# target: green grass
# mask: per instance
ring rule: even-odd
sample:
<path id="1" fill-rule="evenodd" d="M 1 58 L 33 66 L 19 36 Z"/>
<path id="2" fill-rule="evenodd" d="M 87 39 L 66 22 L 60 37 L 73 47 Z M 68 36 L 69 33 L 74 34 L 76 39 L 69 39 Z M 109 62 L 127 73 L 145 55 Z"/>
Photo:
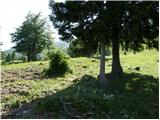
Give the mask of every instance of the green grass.
<path id="1" fill-rule="evenodd" d="M 137 54 L 130 53 L 126 55 L 121 55 L 121 61 L 124 71 L 124 76 L 120 79 L 114 79 L 110 80 L 110 75 L 106 74 L 108 82 L 108 90 L 102 90 L 99 85 L 99 81 L 97 80 L 97 76 L 99 72 L 99 60 L 95 58 L 87 58 L 83 57 L 79 58 L 72 58 L 69 60 L 69 64 L 73 72 L 62 76 L 50 78 L 42 77 L 35 79 L 34 73 L 37 73 L 38 70 L 42 72 L 44 68 L 48 68 L 48 61 L 44 61 L 28 63 L 24 63 L 5 65 L 2 66 L 2 70 L 4 77 L 1 84 L 2 90 L 2 97 L 1 101 L 2 113 L 2 117 L 7 118 L 158 118 L 158 107 L 159 109 L 158 98 L 158 52 L 153 50 L 147 50 Z M 106 73 L 109 73 L 111 70 L 111 56 L 106 57 Z M 21 72 L 31 77 L 28 79 L 19 73 Z M 137 71 L 133 68 L 140 67 L 140 71 Z M 23 115 L 23 111 L 27 111 L 27 113 Z M 18 110 L 16 109 L 21 109 L 15 113 L 13 111 Z"/>

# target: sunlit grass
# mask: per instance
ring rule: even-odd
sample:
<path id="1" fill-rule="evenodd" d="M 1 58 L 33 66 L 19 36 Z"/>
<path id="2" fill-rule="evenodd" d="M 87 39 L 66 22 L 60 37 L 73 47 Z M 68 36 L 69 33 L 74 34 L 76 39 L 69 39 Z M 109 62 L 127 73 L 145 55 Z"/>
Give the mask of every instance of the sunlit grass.
<path id="1" fill-rule="evenodd" d="M 115 80 L 110 81 L 108 76 L 107 79 L 109 81 L 108 90 L 104 91 L 99 88 L 99 84 L 97 78 L 99 71 L 99 59 L 95 58 L 87 58 L 83 57 L 79 58 L 72 58 L 68 61 L 70 66 L 73 71 L 74 72 L 66 74 L 62 76 L 50 78 L 25 80 L 26 79 L 20 79 L 12 81 L 6 80 L 13 75 L 12 74 L 1 81 L 5 81 L 1 85 L 3 93 L 2 94 L 2 113 L 7 113 L 11 108 L 14 109 L 22 106 L 27 103 L 30 103 L 31 101 L 40 102 L 40 106 L 34 105 L 37 108 L 36 111 L 41 111 L 43 112 L 48 110 L 55 115 L 49 117 L 52 118 L 72 118 L 64 111 L 62 103 L 58 100 L 62 97 L 65 102 L 71 103 L 72 107 L 80 111 L 80 113 L 76 113 L 72 108 L 70 112 L 75 115 L 74 116 L 78 115 L 82 118 L 158 118 L 157 108 L 158 110 L 158 61 L 158 52 L 153 50 L 151 51 L 146 50 L 140 53 L 134 54 L 130 53 L 126 55 L 121 54 L 121 62 L 125 73 L 123 78 Z M 26 69 L 30 66 L 41 66 L 42 70 L 48 67 L 49 61 L 39 61 L 37 62 L 31 62 L 15 64 L 2 65 L 2 70 L 14 70 L 12 71 L 20 70 L 24 71 Z M 106 57 L 106 73 L 109 73 L 111 70 L 111 56 Z M 31 118 L 31 116 L 36 119 L 36 113 L 32 113 L 32 115 L 28 116 L 19 116 L 22 117 Z M 135 67 L 140 67 L 140 71 L 135 70 Z M 92 108 L 90 104 L 95 105 L 96 108 Z M 53 109 L 49 109 L 50 105 Z M 90 113 L 86 113 L 91 109 Z M 18 116 L 14 116 L 15 119 Z M 89 115 L 85 115 L 85 113 Z"/>

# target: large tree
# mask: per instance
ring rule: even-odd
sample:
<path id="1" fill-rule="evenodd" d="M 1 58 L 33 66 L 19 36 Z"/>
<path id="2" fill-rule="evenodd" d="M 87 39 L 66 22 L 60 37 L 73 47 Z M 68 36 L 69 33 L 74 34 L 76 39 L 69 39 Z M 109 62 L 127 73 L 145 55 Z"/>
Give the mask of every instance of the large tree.
<path id="1" fill-rule="evenodd" d="M 100 79 L 101 83 L 105 83 L 105 45 L 112 45 L 112 74 L 115 76 L 120 76 L 123 71 L 120 62 L 119 50 L 120 44 L 125 51 L 130 49 L 135 51 L 142 50 L 143 46 L 156 47 L 158 46 L 158 42 L 156 38 L 158 35 L 158 31 L 159 31 L 157 19 L 158 15 L 158 2 L 152 2 L 134 1 L 130 2 L 130 1 L 125 2 L 101 1 L 79 1 L 60 3 L 56 3 L 51 0 L 49 5 L 52 11 L 50 17 L 53 24 L 57 29 L 58 27 L 59 32 L 62 36 L 62 40 L 69 41 L 76 37 L 81 39 L 78 40 L 82 40 L 88 48 L 97 49 L 99 44 L 101 49 L 100 66 Z"/>
<path id="2" fill-rule="evenodd" d="M 43 49 L 49 45 L 50 45 L 52 39 L 50 30 L 47 28 L 48 24 L 46 22 L 45 18 L 41 18 L 41 14 L 34 14 L 30 12 L 29 12 L 27 16 L 26 15 L 26 20 L 24 21 L 20 27 L 16 28 L 16 32 L 12 33 L 11 32 L 12 42 L 14 42 L 16 45 L 14 47 L 18 53 L 19 52 L 20 52 L 26 55 L 28 59 L 28 61 L 35 61 L 36 59 L 36 55 L 42 51 Z"/>
<path id="3" fill-rule="evenodd" d="M 87 5 L 86 2 L 78 1 L 79 2 L 73 1 L 75 2 L 55 3 L 55 2 L 51 0 L 49 5 L 52 11 L 52 13 L 50 16 L 51 21 L 52 21 L 54 26 L 59 29 L 58 33 L 62 35 L 61 39 L 68 42 L 69 41 L 71 41 L 76 38 L 75 37 L 79 39 L 77 40 L 82 40 L 83 44 L 87 46 L 85 47 L 88 47 L 88 50 L 95 50 L 97 49 L 99 44 L 100 44 L 101 51 L 100 64 L 100 75 L 99 73 L 100 82 L 103 86 L 106 84 L 105 71 L 105 45 L 109 40 L 107 37 L 109 32 L 105 32 L 107 31 L 106 27 L 101 21 L 100 17 L 98 16 L 97 16 L 99 8 L 103 7 L 103 2 L 87 2 Z"/>

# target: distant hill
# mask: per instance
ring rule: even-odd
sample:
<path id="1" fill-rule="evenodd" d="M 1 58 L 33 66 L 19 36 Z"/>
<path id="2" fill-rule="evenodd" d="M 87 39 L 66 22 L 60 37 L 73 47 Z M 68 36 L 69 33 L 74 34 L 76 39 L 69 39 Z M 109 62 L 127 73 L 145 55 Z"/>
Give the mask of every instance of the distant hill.
<path id="1" fill-rule="evenodd" d="M 63 42 L 65 41 L 58 40 L 56 41 L 54 41 L 54 43 L 55 47 L 56 47 L 63 50 L 65 52 L 66 52 L 68 47 L 69 47 L 69 43 Z M 3 51 L 5 55 L 10 54 L 14 51 L 15 51 L 12 47 L 11 49 L 5 50 Z M 23 55 L 22 54 L 18 52 L 16 52 L 16 56 L 18 57 Z"/>
<path id="2" fill-rule="evenodd" d="M 56 40 L 58 41 L 54 41 L 54 43 L 55 47 L 63 49 L 65 49 L 69 47 L 69 43 L 67 43 L 61 40 Z M 8 54 L 13 52 L 15 50 L 13 49 L 7 49 L 9 50 L 4 50 L 4 52 Z"/>
<path id="3" fill-rule="evenodd" d="M 56 47 L 57 47 L 61 49 L 67 49 L 69 47 L 69 43 L 63 42 L 65 41 L 57 40 L 59 41 L 54 41 L 55 48 Z"/>

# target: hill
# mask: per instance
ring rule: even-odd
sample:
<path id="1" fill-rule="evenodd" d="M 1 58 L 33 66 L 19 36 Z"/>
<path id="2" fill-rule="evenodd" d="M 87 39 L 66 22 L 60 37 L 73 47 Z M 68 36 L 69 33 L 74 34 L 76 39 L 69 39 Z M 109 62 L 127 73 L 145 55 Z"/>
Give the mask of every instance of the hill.
<path id="1" fill-rule="evenodd" d="M 27 63 L 23 63 L 7 65 L 2 66 L 2 79 L 1 83 L 2 89 L 2 98 L 1 102 L 2 110 L 2 118 L 98 118 L 122 118 L 120 119 L 127 118 L 142 118 L 140 119 L 148 118 L 152 119 L 154 118 L 158 118 L 159 114 L 159 108 L 158 77 L 158 51 L 150 51 L 146 50 L 141 53 L 135 54 L 130 53 L 126 55 L 121 55 L 122 65 L 124 69 L 124 73 L 122 78 L 116 79 L 111 79 L 109 74 L 106 74 L 108 82 L 108 87 L 105 91 L 99 87 L 98 82 L 97 76 L 99 71 L 99 60 L 96 58 L 87 58 L 83 57 L 79 58 L 70 58 L 69 63 L 74 73 L 67 74 L 63 76 L 56 77 L 50 78 L 43 76 L 43 69 L 48 67 L 48 61 L 43 61 Z M 111 55 L 106 58 L 106 72 L 109 73 L 111 70 Z M 141 68 L 139 70 L 135 69 L 137 67 Z"/>
<path id="2" fill-rule="evenodd" d="M 68 48 L 69 44 L 63 41 L 59 40 L 54 42 L 55 47 L 59 48 L 64 49 Z"/>

